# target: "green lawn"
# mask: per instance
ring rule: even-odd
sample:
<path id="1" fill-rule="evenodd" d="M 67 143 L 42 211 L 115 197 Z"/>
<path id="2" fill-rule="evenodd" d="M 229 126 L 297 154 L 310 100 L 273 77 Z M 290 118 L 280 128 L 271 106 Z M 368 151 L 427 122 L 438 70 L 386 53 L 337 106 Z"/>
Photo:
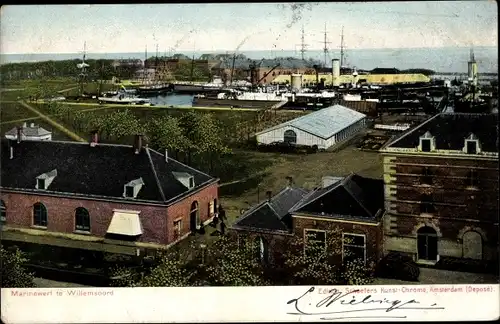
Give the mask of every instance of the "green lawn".
<path id="1" fill-rule="evenodd" d="M 263 200 L 268 190 L 276 194 L 288 184 L 286 177 L 291 176 L 296 186 L 312 189 L 319 185 L 323 176 L 345 176 L 352 172 L 365 176 L 376 178 L 382 178 L 383 170 L 381 158 L 378 153 L 361 151 L 353 144 L 335 152 L 322 152 L 314 154 L 302 155 L 257 152 L 249 151 L 236 151 L 241 159 L 248 162 L 241 164 L 252 168 L 253 172 L 260 173 L 260 176 L 252 177 L 245 181 L 220 188 L 221 202 L 228 212 L 228 216 L 232 221 L 238 216 L 241 209 L 257 203 L 257 185 L 260 184 L 259 189 L 260 202 Z"/>
<path id="2" fill-rule="evenodd" d="M 37 117 L 38 116 L 18 103 L 8 103 L 2 102 L 0 105 L 0 120 L 2 123 L 21 119 L 33 117 Z"/>

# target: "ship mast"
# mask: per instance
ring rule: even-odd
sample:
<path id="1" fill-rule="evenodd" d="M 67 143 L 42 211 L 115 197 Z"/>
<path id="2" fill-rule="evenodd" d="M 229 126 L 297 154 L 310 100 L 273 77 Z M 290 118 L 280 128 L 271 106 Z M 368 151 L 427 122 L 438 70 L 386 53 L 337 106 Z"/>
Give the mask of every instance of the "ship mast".
<path id="1" fill-rule="evenodd" d="M 341 68 L 344 67 L 344 54 L 345 56 L 344 49 L 344 27 L 342 26 L 341 36 L 340 53 L 340 66 Z"/>
<path id="2" fill-rule="evenodd" d="M 326 23 L 325 23 L 324 40 L 324 49 L 323 47 L 324 55 L 324 66 L 326 69 L 327 65 L 327 60 L 328 48 L 328 44 L 332 42 L 327 41 L 327 32 Z"/>
<path id="3" fill-rule="evenodd" d="M 147 52 L 147 44 L 145 47 L 145 58 L 143 66 L 143 79 L 144 83 L 146 82 L 147 70 L 146 72 Z"/>
<path id="4" fill-rule="evenodd" d="M 304 26 L 302 26 L 301 39 L 301 45 L 300 43 L 301 49 L 300 48 L 301 55 L 301 59 L 304 60 L 305 58 L 305 52 L 306 54 L 308 44 L 305 43 L 305 33 Z"/>

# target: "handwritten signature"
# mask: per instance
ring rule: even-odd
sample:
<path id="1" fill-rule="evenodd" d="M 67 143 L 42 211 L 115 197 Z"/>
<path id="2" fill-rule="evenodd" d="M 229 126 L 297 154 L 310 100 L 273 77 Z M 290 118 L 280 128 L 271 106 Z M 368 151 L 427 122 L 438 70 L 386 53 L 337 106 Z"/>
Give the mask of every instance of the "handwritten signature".
<path id="1" fill-rule="evenodd" d="M 310 298 L 316 287 L 311 287 L 303 294 L 300 297 L 292 299 L 287 302 L 288 305 L 293 304 L 296 311 L 287 313 L 291 315 L 306 316 L 322 316 L 320 320 L 330 320 L 352 318 L 407 318 L 407 315 L 387 315 L 387 313 L 395 312 L 392 314 L 403 311 L 426 310 L 443 310 L 445 307 L 440 307 L 435 303 L 428 306 L 421 305 L 420 302 L 414 299 L 404 301 L 398 300 L 390 300 L 386 298 L 378 299 L 373 298 L 372 295 L 358 296 L 352 295 L 360 290 L 353 290 L 346 293 L 343 293 L 337 289 L 331 289 L 326 297 L 319 301 L 314 306 L 312 301 L 307 302 L 305 298 L 308 294 Z M 353 314 L 354 312 L 355 316 L 330 317 L 324 317 L 325 315 L 344 314 Z M 374 312 L 378 315 L 356 316 L 358 312 Z"/>

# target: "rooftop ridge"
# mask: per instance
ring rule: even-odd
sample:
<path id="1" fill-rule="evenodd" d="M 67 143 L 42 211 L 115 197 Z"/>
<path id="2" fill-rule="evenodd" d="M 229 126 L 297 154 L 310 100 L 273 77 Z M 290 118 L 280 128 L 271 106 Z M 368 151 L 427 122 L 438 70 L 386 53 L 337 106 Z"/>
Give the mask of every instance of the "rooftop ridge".
<path id="1" fill-rule="evenodd" d="M 394 139 L 389 143 L 388 143 L 381 148 L 380 150 L 382 151 L 387 148 L 391 146 L 408 135 L 414 132 L 418 129 L 422 128 L 422 127 L 430 122 L 435 119 L 443 113 L 439 113 L 428 119 L 416 127 L 415 128 L 411 128 L 407 131 L 401 134 L 401 135 Z"/>
<path id="2" fill-rule="evenodd" d="M 167 200 L 164 193 L 162 186 L 157 174 L 156 169 L 152 160 L 149 150 L 149 148 L 145 148 L 147 149 L 145 150 L 148 157 L 149 162 L 159 191 L 162 199 L 165 203 Z"/>
<path id="3" fill-rule="evenodd" d="M 214 180 L 216 179 L 219 180 L 219 179 L 212 176 L 194 168 L 179 161 L 175 159 L 168 157 L 167 158 L 169 162 L 174 162 L 180 165 L 196 172 L 200 174 L 208 177 Z M 155 153 L 160 156 L 165 157 L 165 154 L 163 154 L 151 148 L 148 148 L 150 151 Z"/>

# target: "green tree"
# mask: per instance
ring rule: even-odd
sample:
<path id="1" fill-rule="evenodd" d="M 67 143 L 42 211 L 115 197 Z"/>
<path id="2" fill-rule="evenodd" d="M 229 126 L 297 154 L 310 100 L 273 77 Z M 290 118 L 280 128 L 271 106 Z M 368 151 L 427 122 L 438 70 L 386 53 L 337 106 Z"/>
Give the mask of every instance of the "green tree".
<path id="1" fill-rule="evenodd" d="M 27 262 L 27 260 L 22 252 L 16 248 L 14 251 L 4 249 L 4 247 L 0 244 L 1 262 L 1 288 L 26 288 L 35 287 L 34 279 L 33 275 L 25 270 L 22 265 Z"/>
<path id="2" fill-rule="evenodd" d="M 206 273 L 206 279 L 210 285 L 217 286 L 257 286 L 268 285 L 269 283 L 264 276 L 264 270 L 258 259 L 258 247 L 255 241 L 246 240 L 238 242 L 236 239 L 230 236 L 220 236 L 207 250 L 205 273 Z"/>
<path id="3" fill-rule="evenodd" d="M 190 111 L 187 113 L 182 115 L 179 122 L 184 131 L 185 137 L 189 140 L 191 144 L 187 151 L 187 158 L 188 164 L 192 164 L 192 155 L 195 154 L 200 158 L 199 165 L 200 169 L 208 160 L 209 164 L 209 171 L 212 170 L 214 161 L 223 154 L 230 152 L 229 148 L 224 144 L 223 133 L 219 124 L 212 114 L 198 113 Z"/>
<path id="4" fill-rule="evenodd" d="M 166 149 L 170 152 L 174 152 L 176 159 L 177 159 L 180 152 L 185 152 L 191 147 L 191 143 L 184 133 L 184 131 L 179 124 L 179 120 L 177 118 L 170 116 L 163 116 L 163 117 L 152 119 L 147 126 L 149 137 L 151 140 L 153 146 L 163 150 Z"/>
<path id="5" fill-rule="evenodd" d="M 319 234 L 323 232 L 311 232 L 310 236 L 304 238 L 298 237 L 291 238 L 285 253 L 285 272 L 290 275 L 289 281 L 293 284 L 332 285 L 338 284 L 355 283 L 360 284 L 370 282 L 370 275 L 374 266 L 370 261 L 366 267 L 363 262 L 355 260 L 347 262 L 342 266 L 342 230 L 336 226 L 328 226 L 325 230 L 324 234 Z"/>

